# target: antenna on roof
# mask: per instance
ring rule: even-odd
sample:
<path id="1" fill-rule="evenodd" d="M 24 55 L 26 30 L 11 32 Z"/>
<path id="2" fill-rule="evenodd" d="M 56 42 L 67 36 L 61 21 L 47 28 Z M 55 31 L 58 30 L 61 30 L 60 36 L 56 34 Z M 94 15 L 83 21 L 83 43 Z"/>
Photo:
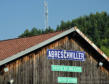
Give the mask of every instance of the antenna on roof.
<path id="1" fill-rule="evenodd" d="M 48 5 L 46 0 L 44 0 L 44 12 L 45 24 L 45 29 L 49 28 L 48 27 Z"/>

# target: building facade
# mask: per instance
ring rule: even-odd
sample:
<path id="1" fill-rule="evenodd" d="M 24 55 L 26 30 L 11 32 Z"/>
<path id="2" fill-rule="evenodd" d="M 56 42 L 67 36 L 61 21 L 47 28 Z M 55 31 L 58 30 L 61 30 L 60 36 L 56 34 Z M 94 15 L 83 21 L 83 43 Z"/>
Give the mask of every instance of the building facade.
<path id="1" fill-rule="evenodd" d="M 23 45 L 24 40 L 19 39 L 9 40 L 7 42 L 11 41 L 13 44 L 15 43 L 18 48 L 24 47 L 24 49 L 20 51 L 16 53 L 15 51 L 17 50 L 13 48 L 13 53 L 15 52 L 16 54 L 10 54 L 11 50 L 8 51 L 8 47 L 7 49 L 7 53 L 4 54 L 8 54 L 4 57 L 2 57 L 3 55 L 3 53 L 2 53 L 0 64 L 0 84 L 58 84 L 62 83 L 67 84 L 71 83 L 84 84 L 109 84 L 109 58 L 98 48 L 78 29 L 76 28 L 71 28 L 71 29 L 61 32 L 56 33 L 58 32 L 43 35 L 41 41 L 40 35 L 36 37 L 32 37 L 22 38 L 27 40 L 24 41 L 30 41 L 29 40 L 35 44 L 33 45 L 30 43 L 27 44 L 32 46 L 30 47 L 29 45 L 28 48 L 23 46 L 17 46 L 19 44 L 17 40 L 19 40 L 23 43 L 21 44 Z M 58 59 L 49 59 L 47 55 L 47 51 L 48 49 L 63 50 L 67 51 L 68 50 L 82 52 L 84 52 L 85 56 L 85 60 L 84 61 L 78 60 Z M 54 66 L 58 65 L 59 67 L 63 66 L 64 69 L 58 70 L 53 70 L 52 68 L 53 64 Z M 68 71 L 69 69 L 68 67 L 65 71 L 65 68 L 66 66 L 73 67 L 74 70 L 76 71 Z M 75 67 L 80 67 L 81 69 L 81 71 L 79 71 L 74 68 Z M 6 44 L 4 40 L 0 45 L 5 44 Z M 38 40 L 36 43 L 33 38 L 38 38 L 35 40 Z M 48 39 L 47 37 L 48 35 Z"/>

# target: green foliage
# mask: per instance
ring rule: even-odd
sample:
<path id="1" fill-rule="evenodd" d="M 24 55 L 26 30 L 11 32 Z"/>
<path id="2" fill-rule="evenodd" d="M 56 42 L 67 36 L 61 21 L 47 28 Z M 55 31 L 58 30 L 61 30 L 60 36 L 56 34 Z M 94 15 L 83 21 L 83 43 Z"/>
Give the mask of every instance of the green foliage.
<path id="1" fill-rule="evenodd" d="M 30 32 L 27 28 L 24 32 L 25 33 L 23 33 L 18 37 L 29 37 L 30 36 Z"/>
<path id="2" fill-rule="evenodd" d="M 90 39 L 100 48 L 109 56 L 109 16 L 106 12 L 102 12 L 100 13 L 96 12 L 96 14 L 91 13 L 89 16 L 86 16 L 80 17 L 71 21 L 67 21 L 67 22 L 62 21 L 60 25 L 58 25 L 56 30 L 58 31 L 61 30 L 66 30 L 67 27 L 67 30 L 70 26 L 70 28 L 74 26 L 76 26 L 86 35 L 88 35 L 86 36 Z"/>
<path id="3" fill-rule="evenodd" d="M 24 37 L 28 37 L 38 35 L 48 33 L 54 32 L 54 30 L 49 26 L 48 28 L 44 30 L 40 29 L 38 29 L 34 27 L 29 31 L 27 28 L 24 32 L 25 33 L 23 33 L 20 35 L 19 36 L 20 38 Z"/>
<path id="4" fill-rule="evenodd" d="M 56 31 L 60 31 L 68 29 L 74 26 L 74 24 L 72 22 L 68 21 L 67 22 L 61 21 L 61 24 L 57 26 Z"/>
<path id="5" fill-rule="evenodd" d="M 104 46 L 101 47 L 101 48 L 105 53 L 108 57 L 109 55 L 109 48 L 107 48 Z"/>
<path id="6" fill-rule="evenodd" d="M 55 31 L 50 27 L 50 26 L 43 32 L 46 33 L 50 33 Z"/>
<path id="7" fill-rule="evenodd" d="M 66 21 L 68 22 L 61 21 L 61 24 L 59 25 L 57 25 L 56 31 L 61 31 L 64 30 L 71 28 L 75 26 L 77 26 L 86 36 L 87 34 L 87 37 L 91 40 L 100 48 L 109 56 L 109 15 L 105 12 L 100 12 L 102 13 L 96 12 L 96 14 L 91 13 L 90 15 L 86 16 L 82 16 L 78 18 L 71 21 Z M 53 30 L 50 26 L 49 28 L 45 30 L 40 30 L 40 29 L 38 30 L 37 28 L 33 28 L 30 32 L 27 28 L 24 32 L 24 33 L 19 36 L 20 37 L 24 37 L 36 35 L 47 33 L 52 32 L 53 32 L 56 30 Z"/>

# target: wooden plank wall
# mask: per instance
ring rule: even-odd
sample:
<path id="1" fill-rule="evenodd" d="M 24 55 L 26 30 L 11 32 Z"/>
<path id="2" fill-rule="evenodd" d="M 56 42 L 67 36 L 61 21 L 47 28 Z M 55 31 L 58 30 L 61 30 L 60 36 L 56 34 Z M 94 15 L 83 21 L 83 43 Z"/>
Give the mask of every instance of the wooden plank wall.
<path id="1" fill-rule="evenodd" d="M 101 72 L 103 71 L 98 67 L 97 68 L 97 63 L 95 59 L 87 52 L 85 53 L 86 55 L 86 61 L 84 62 L 77 61 L 65 60 L 59 60 L 47 59 L 46 53 L 47 49 L 56 49 L 71 50 L 75 50 L 84 51 L 84 49 L 78 45 L 78 43 L 73 39 L 69 39 L 67 36 L 63 38 L 48 45 L 33 52 L 27 55 L 12 62 L 4 66 L 9 68 L 9 71 L 5 73 L 1 74 L 0 75 L 0 84 L 8 84 L 9 80 L 12 79 L 14 80 L 14 84 L 58 84 L 57 81 L 57 77 L 61 76 L 66 77 L 77 77 L 78 79 L 78 84 L 109 84 L 109 74 L 105 72 Z M 52 64 L 57 65 L 61 65 L 78 66 L 82 66 L 84 72 L 80 73 L 56 72 L 51 71 L 51 66 Z"/>

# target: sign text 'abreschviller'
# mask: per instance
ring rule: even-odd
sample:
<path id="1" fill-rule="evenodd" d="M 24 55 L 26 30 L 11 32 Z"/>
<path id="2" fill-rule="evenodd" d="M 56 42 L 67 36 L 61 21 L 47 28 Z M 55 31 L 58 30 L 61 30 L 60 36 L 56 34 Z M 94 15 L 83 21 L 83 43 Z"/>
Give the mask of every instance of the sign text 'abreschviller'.
<path id="1" fill-rule="evenodd" d="M 81 51 L 77 51 L 67 50 L 60 50 L 52 49 L 48 49 L 47 51 L 47 55 L 48 59 L 56 59 L 69 60 L 81 61 L 85 61 L 85 52 Z"/>

